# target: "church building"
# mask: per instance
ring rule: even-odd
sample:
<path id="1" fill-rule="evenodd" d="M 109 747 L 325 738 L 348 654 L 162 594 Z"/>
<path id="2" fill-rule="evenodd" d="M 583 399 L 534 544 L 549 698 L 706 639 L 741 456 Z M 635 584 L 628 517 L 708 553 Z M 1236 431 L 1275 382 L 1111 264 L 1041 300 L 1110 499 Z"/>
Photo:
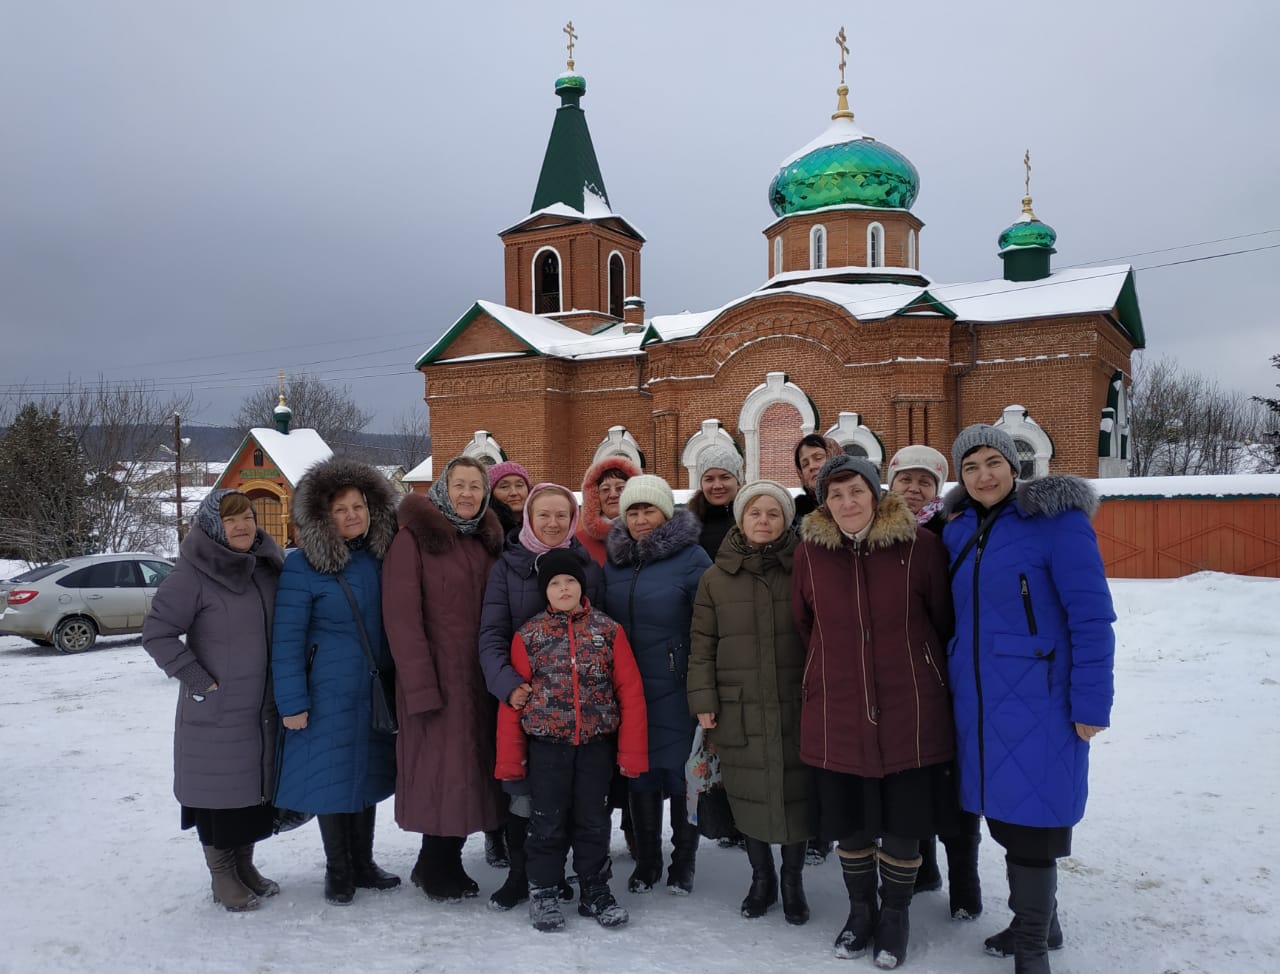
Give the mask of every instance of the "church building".
<path id="1" fill-rule="evenodd" d="M 1124 265 L 1052 271 L 1056 232 L 1033 212 L 1028 183 L 1020 215 L 995 241 L 1004 273 L 988 281 L 938 282 L 920 267 L 925 224 L 912 210 L 921 180 L 909 158 L 860 129 L 848 104 L 843 45 L 835 112 L 823 131 L 780 163 L 768 191 L 774 219 L 763 229 L 765 273 L 758 289 L 703 312 L 647 316 L 642 286 L 642 233 L 610 203 L 581 104 L 587 80 L 574 70 L 571 35 L 569 67 L 554 83 L 559 102 L 530 212 L 498 234 L 504 243 L 505 303 L 478 300 L 420 357 L 436 458 L 466 453 L 490 460 L 515 458 L 536 477 L 575 486 L 594 459 L 624 453 L 678 488 L 690 487 L 699 452 L 712 445 L 733 445 L 745 457 L 746 475 L 795 484 L 792 448 L 801 435 L 816 431 L 881 464 L 907 443 L 924 443 L 947 453 L 958 430 L 975 421 L 996 424 L 1012 435 L 1022 457 L 1024 477 L 1067 472 L 1089 477 L 1126 476 L 1129 451 L 1126 391 L 1132 352 L 1145 344 L 1132 267 Z"/>

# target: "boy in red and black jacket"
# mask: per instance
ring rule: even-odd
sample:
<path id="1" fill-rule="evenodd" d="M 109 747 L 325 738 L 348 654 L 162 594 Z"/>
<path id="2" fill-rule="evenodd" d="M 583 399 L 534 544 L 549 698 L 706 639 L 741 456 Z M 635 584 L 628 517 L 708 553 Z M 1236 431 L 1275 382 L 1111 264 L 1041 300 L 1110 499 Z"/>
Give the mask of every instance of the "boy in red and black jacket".
<path id="1" fill-rule="evenodd" d="M 530 888 L 530 915 L 534 928 L 548 932 L 565 926 L 558 899 L 570 843 L 581 890 L 578 912 L 609 928 L 628 922 L 628 913 L 614 899 L 608 885 L 611 826 L 607 801 L 615 763 L 626 777 L 635 777 L 648 770 L 646 710 L 641 677 L 622 627 L 583 598 L 585 579 L 581 561 L 567 549 L 552 549 L 537 558 L 538 583 L 546 595 L 549 608 L 522 625 L 512 640 L 511 663 L 527 683 L 511 697 L 520 709 L 502 703 L 499 710 L 496 777 L 503 780 L 530 779 L 532 811 L 525 851 Z"/>

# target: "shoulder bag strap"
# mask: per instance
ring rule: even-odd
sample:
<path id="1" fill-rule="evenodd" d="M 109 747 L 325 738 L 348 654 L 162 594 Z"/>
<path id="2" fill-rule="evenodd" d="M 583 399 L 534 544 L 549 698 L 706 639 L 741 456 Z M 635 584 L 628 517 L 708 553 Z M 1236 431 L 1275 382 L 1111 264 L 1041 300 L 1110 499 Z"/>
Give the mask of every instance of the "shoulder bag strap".
<path id="1" fill-rule="evenodd" d="M 361 644 L 373 675 L 378 676 L 379 670 L 362 619 L 359 607 L 353 592 L 344 576 L 339 572 L 336 577 L 344 592 L 352 610 L 357 630 L 360 637 Z"/>
<path id="2" fill-rule="evenodd" d="M 959 569 L 960 565 L 973 547 L 990 527 L 1003 508 L 1003 503 L 990 510 L 987 514 L 979 523 L 977 529 L 951 564 L 949 572 L 949 580 L 953 580 Z"/>

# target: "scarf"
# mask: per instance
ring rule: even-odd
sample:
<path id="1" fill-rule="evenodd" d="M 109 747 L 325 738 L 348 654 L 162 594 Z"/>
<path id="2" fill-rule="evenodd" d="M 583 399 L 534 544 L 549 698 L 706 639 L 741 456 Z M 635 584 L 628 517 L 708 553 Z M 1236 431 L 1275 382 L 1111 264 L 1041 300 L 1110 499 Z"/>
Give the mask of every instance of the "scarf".
<path id="1" fill-rule="evenodd" d="M 459 534 L 468 535 L 476 532 L 489 506 L 490 494 L 486 484 L 486 491 L 479 510 L 473 518 L 463 518 L 455 510 L 449 498 L 447 484 L 448 476 L 455 464 L 456 460 L 449 463 L 442 474 L 434 482 L 428 492 L 428 497 L 445 517 L 455 528 Z"/>
<path id="2" fill-rule="evenodd" d="M 526 498 L 523 521 L 518 537 L 522 546 L 537 556 L 553 549 L 537 538 L 533 531 L 531 509 L 534 498 L 544 491 L 552 490 L 560 493 L 569 499 L 571 512 L 571 521 L 565 537 L 555 548 L 569 548 L 576 535 L 579 518 L 579 508 L 572 491 L 555 483 L 543 482 L 533 487 Z"/>
<path id="3" fill-rule="evenodd" d="M 915 516 L 918 525 L 922 525 L 926 524 L 937 514 L 942 511 L 944 504 L 944 498 L 942 494 L 938 494 L 916 513 Z"/>

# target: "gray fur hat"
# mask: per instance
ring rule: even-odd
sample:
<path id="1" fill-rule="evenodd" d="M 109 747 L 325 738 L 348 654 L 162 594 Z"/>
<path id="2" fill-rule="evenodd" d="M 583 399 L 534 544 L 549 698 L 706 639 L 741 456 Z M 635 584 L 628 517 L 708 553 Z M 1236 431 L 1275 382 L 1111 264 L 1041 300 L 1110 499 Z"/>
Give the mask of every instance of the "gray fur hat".
<path id="1" fill-rule="evenodd" d="M 951 448 L 953 467 L 959 480 L 963 457 L 983 446 L 993 448 L 1003 455 L 1010 463 L 1016 477 L 1020 471 L 1021 463 L 1015 443 L 1009 435 L 997 427 L 985 424 L 974 424 L 967 427 L 958 435 Z"/>
<path id="2" fill-rule="evenodd" d="M 730 473 L 741 484 L 743 477 L 743 461 L 741 455 L 733 448 L 718 446 L 712 446 L 702 451 L 697 457 L 695 489 L 699 488 L 703 477 L 711 469 L 722 469 Z"/>
<path id="3" fill-rule="evenodd" d="M 861 477 L 866 481 L 874 497 L 878 503 L 882 491 L 878 467 L 866 458 L 851 456 L 842 452 L 827 460 L 819 472 L 816 484 L 816 494 L 819 504 L 825 503 L 827 483 L 834 477 L 844 473 L 851 473 Z"/>

